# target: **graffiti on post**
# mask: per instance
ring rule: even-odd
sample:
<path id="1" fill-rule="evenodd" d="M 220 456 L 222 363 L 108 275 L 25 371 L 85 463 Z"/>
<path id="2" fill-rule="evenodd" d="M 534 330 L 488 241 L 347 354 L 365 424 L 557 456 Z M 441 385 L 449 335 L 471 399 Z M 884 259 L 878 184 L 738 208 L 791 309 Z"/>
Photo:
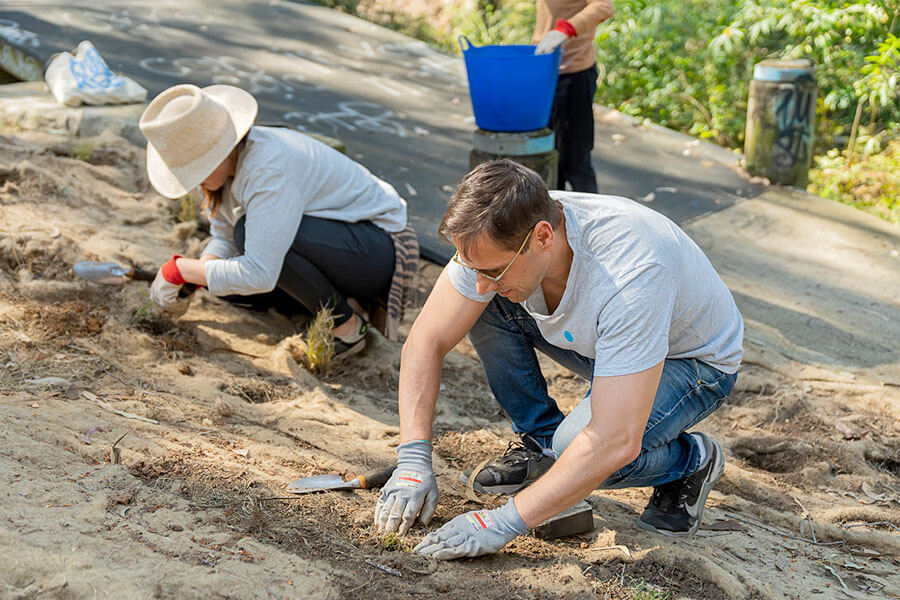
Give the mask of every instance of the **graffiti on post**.
<path id="1" fill-rule="evenodd" d="M 775 109 L 775 146 L 780 151 L 776 153 L 775 159 L 777 166 L 789 168 L 798 165 L 809 164 L 812 141 L 813 112 L 815 108 L 816 89 L 804 89 L 792 86 L 780 90 Z"/>

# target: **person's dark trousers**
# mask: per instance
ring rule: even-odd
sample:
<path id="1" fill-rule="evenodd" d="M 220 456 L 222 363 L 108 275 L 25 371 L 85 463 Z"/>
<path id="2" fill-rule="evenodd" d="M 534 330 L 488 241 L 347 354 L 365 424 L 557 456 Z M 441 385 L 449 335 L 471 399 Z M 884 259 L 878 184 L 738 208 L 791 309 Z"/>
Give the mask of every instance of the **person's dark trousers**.
<path id="1" fill-rule="evenodd" d="M 304 216 L 293 243 L 286 254 L 276 289 L 268 293 L 244 296 L 225 296 L 224 299 L 234 304 L 257 310 L 273 308 L 285 314 L 307 313 L 314 314 L 324 306 L 332 310 L 336 327 L 352 317 L 353 311 L 345 299 L 351 297 L 367 300 L 386 295 L 390 285 L 394 267 L 394 246 L 389 234 L 371 222 L 350 223 L 308 216 Z M 239 252 L 244 253 L 245 217 L 240 217 L 234 228 L 234 243 Z"/>
<path id="2" fill-rule="evenodd" d="M 594 125 L 592 104 L 597 87 L 597 69 L 595 65 L 587 70 L 559 75 L 555 95 L 550 124 L 555 136 L 555 147 L 559 155 L 557 188 L 563 190 L 568 182 L 574 191 L 594 193 L 598 191 L 595 173 L 591 161 L 594 137 Z"/>

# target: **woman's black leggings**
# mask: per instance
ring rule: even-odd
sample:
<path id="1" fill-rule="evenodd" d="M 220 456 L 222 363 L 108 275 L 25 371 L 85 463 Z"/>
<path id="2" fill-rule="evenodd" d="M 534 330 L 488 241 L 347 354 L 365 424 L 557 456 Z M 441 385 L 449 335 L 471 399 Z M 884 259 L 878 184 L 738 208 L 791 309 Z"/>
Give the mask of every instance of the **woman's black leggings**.
<path id="1" fill-rule="evenodd" d="M 285 314 L 305 313 L 314 314 L 322 307 L 331 308 L 336 327 L 352 317 L 353 311 L 346 301 L 347 296 L 363 300 L 375 299 L 387 295 L 394 270 L 394 246 L 389 234 L 369 221 L 354 223 L 304 216 L 292 244 L 285 257 L 276 289 L 267 293 L 243 296 L 235 295 L 222 297 L 231 303 L 258 310 L 273 308 Z M 234 228 L 234 243 L 240 253 L 244 253 L 245 217 L 240 217 Z"/>

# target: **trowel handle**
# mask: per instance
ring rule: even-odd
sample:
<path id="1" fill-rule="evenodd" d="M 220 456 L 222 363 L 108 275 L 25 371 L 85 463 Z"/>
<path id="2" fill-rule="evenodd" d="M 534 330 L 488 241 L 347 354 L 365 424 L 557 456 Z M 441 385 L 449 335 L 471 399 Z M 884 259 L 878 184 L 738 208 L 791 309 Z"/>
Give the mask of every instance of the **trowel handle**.
<path id="1" fill-rule="evenodd" d="M 364 489 L 378 488 L 384 485 L 390 478 L 396 468 L 396 464 L 392 466 L 373 472 L 363 475 L 357 476 L 361 483 L 360 487 Z"/>
<path id="2" fill-rule="evenodd" d="M 153 281 L 157 272 L 138 268 L 133 268 L 128 276 L 133 280 L 142 281 Z M 185 283 L 179 291 L 179 297 L 184 298 L 193 294 L 196 290 L 198 286 L 192 283 Z"/>
<path id="3" fill-rule="evenodd" d="M 132 268 L 130 274 L 128 275 L 131 279 L 139 281 L 153 281 L 156 275 L 156 271 L 154 271 L 136 268 Z"/>

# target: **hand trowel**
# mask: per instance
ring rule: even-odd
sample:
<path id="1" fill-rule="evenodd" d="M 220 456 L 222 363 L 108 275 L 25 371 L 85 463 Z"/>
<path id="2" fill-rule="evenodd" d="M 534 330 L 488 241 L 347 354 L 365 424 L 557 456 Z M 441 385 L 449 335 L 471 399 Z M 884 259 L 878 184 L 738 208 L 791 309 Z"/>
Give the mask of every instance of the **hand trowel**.
<path id="1" fill-rule="evenodd" d="M 152 282 L 156 275 L 155 271 L 123 266 L 112 262 L 103 263 L 91 261 L 82 261 L 74 264 L 73 269 L 77 276 L 87 280 L 102 284 L 119 285 L 131 280 Z M 189 296 L 195 291 L 198 285 L 190 283 L 184 283 L 179 291 L 178 296 L 182 298 Z"/>
<path id="2" fill-rule="evenodd" d="M 111 262 L 104 263 L 89 261 L 82 261 L 73 264 L 73 271 L 80 277 L 95 282 L 105 284 L 121 284 L 129 280 L 148 281 L 153 281 L 157 272 L 124 266 Z"/>
<path id="3" fill-rule="evenodd" d="M 297 494 L 302 494 L 321 491 L 330 490 L 369 489 L 383 486 L 390 478 L 397 466 L 393 465 L 371 473 L 356 476 L 350 479 L 345 480 L 338 474 L 317 475 L 296 480 L 287 486 L 288 491 Z"/>

